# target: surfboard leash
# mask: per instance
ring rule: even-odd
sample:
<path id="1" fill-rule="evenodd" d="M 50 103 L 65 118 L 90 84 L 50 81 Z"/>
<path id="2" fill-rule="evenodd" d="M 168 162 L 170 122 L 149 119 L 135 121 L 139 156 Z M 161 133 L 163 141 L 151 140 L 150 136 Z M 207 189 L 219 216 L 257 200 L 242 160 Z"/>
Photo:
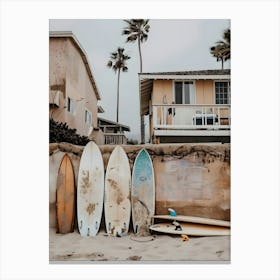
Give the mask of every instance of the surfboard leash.
<path id="1" fill-rule="evenodd" d="M 151 239 L 145 240 L 139 240 L 132 238 L 131 234 L 130 237 L 130 239 L 137 242 L 148 242 L 152 241 L 156 239 L 156 235 L 153 235 Z"/>

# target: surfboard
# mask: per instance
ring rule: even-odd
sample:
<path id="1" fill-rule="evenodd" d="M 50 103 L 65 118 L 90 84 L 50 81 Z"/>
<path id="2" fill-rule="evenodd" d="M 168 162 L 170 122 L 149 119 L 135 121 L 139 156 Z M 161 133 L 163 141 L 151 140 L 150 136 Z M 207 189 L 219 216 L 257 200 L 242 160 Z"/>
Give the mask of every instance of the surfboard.
<path id="1" fill-rule="evenodd" d="M 175 220 L 179 222 L 187 222 L 201 224 L 212 225 L 226 227 L 230 227 L 230 222 L 228 221 L 212 219 L 199 217 L 191 216 L 187 216 L 179 215 L 175 216 L 165 215 L 156 215 L 152 217 L 154 218 L 170 220 Z"/>
<path id="2" fill-rule="evenodd" d="M 77 208 L 78 216 L 77 214 L 79 233 L 80 231 L 81 236 L 95 236 L 98 232 L 100 225 L 102 213 L 103 206 L 104 190 L 104 168 L 103 159 L 100 151 L 98 147 L 94 142 L 91 141 L 87 143 L 84 149 L 81 157 L 78 176 L 77 199 Z"/>
<path id="3" fill-rule="evenodd" d="M 129 161 L 125 152 L 121 146 L 116 146 L 110 156 L 107 167 L 106 171 L 105 182 L 105 197 L 104 202 L 105 218 L 106 230 L 108 234 L 117 235 L 121 236 L 122 235 L 127 234 L 129 226 L 131 209 L 130 195 L 131 187 L 131 174 L 130 170 Z"/>
<path id="4" fill-rule="evenodd" d="M 132 177 L 131 203 L 132 205 L 132 218 L 134 233 L 141 234 L 148 233 L 155 210 L 155 186 L 154 173 L 152 161 L 148 153 L 144 148 L 138 154 L 135 160 L 133 168 Z"/>
<path id="5" fill-rule="evenodd" d="M 209 225 L 198 224 L 188 223 L 180 223 L 182 230 L 175 230 L 175 226 L 170 223 L 158 223 L 160 224 L 155 224 L 150 226 L 150 230 L 157 232 L 169 234 L 183 234 L 193 236 L 213 236 L 230 235 L 230 230 L 228 227 L 224 227 Z"/>
<path id="6" fill-rule="evenodd" d="M 56 200 L 57 225 L 57 232 L 65 234 L 65 233 L 69 233 L 73 231 L 74 220 L 75 210 L 75 185 L 74 172 L 70 157 L 66 153 L 62 158 L 58 173 L 57 181 Z"/>

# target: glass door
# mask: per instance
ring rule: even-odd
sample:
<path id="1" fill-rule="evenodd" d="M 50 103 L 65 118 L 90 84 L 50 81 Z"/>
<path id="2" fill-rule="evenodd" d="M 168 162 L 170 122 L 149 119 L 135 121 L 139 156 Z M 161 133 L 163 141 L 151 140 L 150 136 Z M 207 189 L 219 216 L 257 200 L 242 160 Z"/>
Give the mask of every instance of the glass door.
<path id="1" fill-rule="evenodd" d="M 183 101 L 184 99 L 184 104 L 195 104 L 195 95 L 194 86 L 193 82 L 184 82 L 184 96 Z"/>

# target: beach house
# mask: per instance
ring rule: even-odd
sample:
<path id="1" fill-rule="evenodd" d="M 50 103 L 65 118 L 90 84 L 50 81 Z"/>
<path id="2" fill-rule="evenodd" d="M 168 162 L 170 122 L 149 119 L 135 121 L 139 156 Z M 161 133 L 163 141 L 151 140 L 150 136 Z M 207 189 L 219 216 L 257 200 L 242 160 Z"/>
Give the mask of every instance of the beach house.
<path id="1" fill-rule="evenodd" d="M 115 145 L 120 144 L 127 144 L 128 139 L 124 133 L 126 130 L 126 132 L 130 132 L 130 127 L 126 125 L 112 121 L 99 117 L 98 118 L 98 126 L 102 131 L 104 135 L 104 144 L 111 144 Z"/>
<path id="2" fill-rule="evenodd" d="M 100 144 L 125 144 L 127 141 L 124 131 L 130 131 L 130 127 L 120 124 L 98 117 L 98 113 L 104 113 L 103 108 L 97 103 L 101 99 L 100 94 L 96 84 L 90 64 L 85 51 L 73 33 L 68 31 L 64 32 L 57 31 L 49 33 L 49 114 L 52 119 L 58 122 L 66 123 L 72 129 L 76 129 L 78 134 L 84 136 L 88 136 Z"/>
<path id="3" fill-rule="evenodd" d="M 97 118 L 98 108 L 97 103 L 100 99 L 100 95 L 86 54 L 79 42 L 72 32 L 49 32 L 49 93 L 50 117 L 57 121 L 67 123 L 70 128 L 77 129 L 77 133 L 81 135 L 88 136 L 95 127 L 97 127 Z"/>
<path id="4" fill-rule="evenodd" d="M 141 115 L 149 115 L 149 138 L 151 143 L 209 142 L 219 142 L 226 143 L 230 142 L 230 131 L 231 119 L 230 100 L 231 96 L 230 91 L 230 69 L 223 70 L 210 70 L 171 72 L 143 73 L 139 74 L 140 84 Z"/>

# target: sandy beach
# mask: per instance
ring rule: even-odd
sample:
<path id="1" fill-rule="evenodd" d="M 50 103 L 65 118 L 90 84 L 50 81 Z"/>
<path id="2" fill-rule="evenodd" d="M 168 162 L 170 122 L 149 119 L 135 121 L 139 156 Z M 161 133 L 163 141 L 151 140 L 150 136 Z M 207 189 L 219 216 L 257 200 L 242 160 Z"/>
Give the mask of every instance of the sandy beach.
<path id="1" fill-rule="evenodd" d="M 116 237 L 108 236 L 104 229 L 100 230 L 97 236 L 93 237 L 81 237 L 77 231 L 66 234 L 57 234 L 55 228 L 50 228 L 49 235 L 49 257 L 50 263 L 64 262 L 66 263 L 70 261 L 78 263 L 82 261 L 89 262 L 107 263 L 122 262 L 128 263 L 135 262 L 162 262 L 166 261 L 177 262 L 187 261 L 204 262 L 214 261 L 217 262 L 230 262 L 230 236 L 198 237 L 190 237 L 189 241 L 183 241 L 180 235 L 172 235 L 154 234 L 150 236 L 142 237 L 137 237 L 131 232 L 126 236 L 120 238 Z"/>

